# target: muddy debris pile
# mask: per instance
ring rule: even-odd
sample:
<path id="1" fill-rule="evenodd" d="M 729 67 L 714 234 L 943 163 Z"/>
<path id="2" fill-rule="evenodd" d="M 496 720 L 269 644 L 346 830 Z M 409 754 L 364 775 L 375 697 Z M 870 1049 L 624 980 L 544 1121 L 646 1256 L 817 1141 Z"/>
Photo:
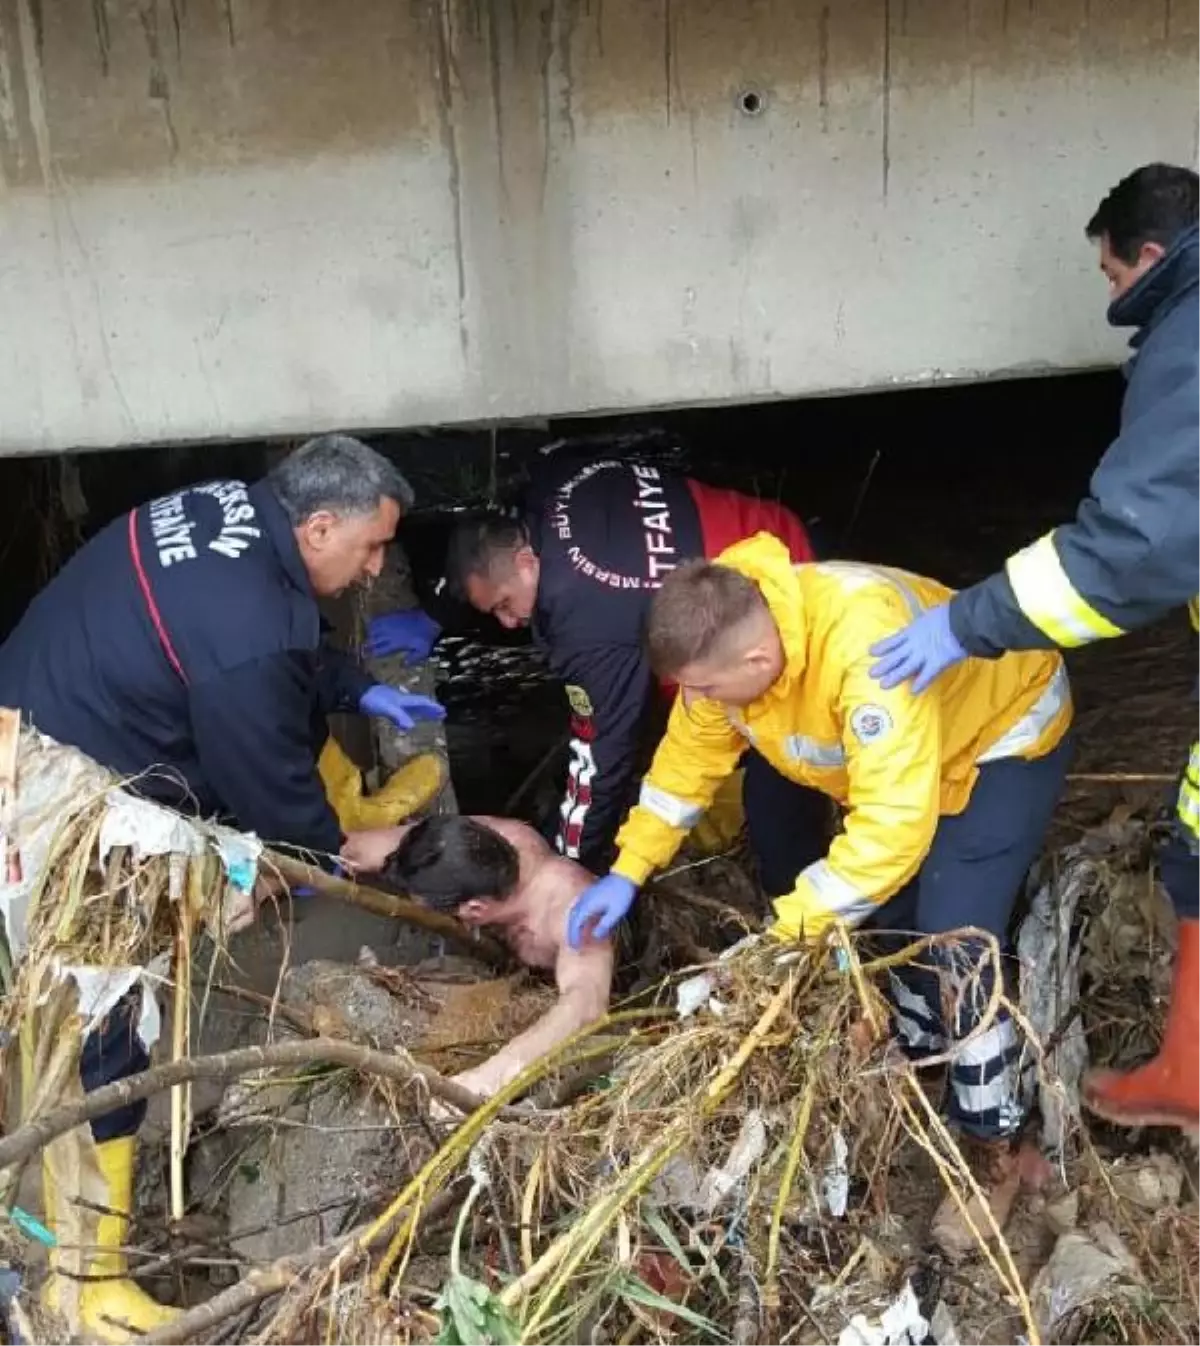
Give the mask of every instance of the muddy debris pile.
<path id="1" fill-rule="evenodd" d="M 368 950 L 353 965 L 318 959 L 286 967 L 271 998 L 241 992 L 241 1015 L 227 1042 L 210 1038 L 188 1064 L 197 1086 L 188 1114 L 166 1108 L 172 1077 L 160 1075 L 160 1145 L 145 1145 L 133 1265 L 140 1281 L 185 1316 L 144 1340 L 214 1342 L 838 1342 L 1168 1342 L 1197 1340 L 1197 1219 L 1194 1156 L 1172 1136 L 1093 1129 L 1078 1109 L 1078 1078 L 1088 1059 L 1125 1066 L 1155 1043 L 1171 958 L 1172 922 L 1152 876 L 1155 817 L 1123 810 L 1044 858 L 1019 937 L 1023 1001 L 1035 1037 L 1046 1178 L 1003 1231 L 982 1222 L 967 1255 L 952 1261 L 930 1243 L 930 1217 L 944 1195 L 965 1203 L 976 1183 L 954 1136 L 941 1122 L 931 1082 L 889 1048 L 888 965 L 924 955 L 924 940 L 885 960 L 846 931 L 812 947 L 783 950 L 761 939 L 730 946 L 762 924 L 765 906 L 742 853 L 682 860 L 647 896 L 625 941 L 618 992 L 610 1012 L 479 1108 L 450 1080 L 542 1014 L 554 995 L 544 982 L 451 957 L 387 968 Z M 169 858 L 145 868 L 128 855 L 119 892 L 101 887 L 89 860 L 102 819 L 83 812 L 68 821 L 70 846 L 50 846 L 46 881 L 76 919 L 71 955 L 130 954 L 138 931 L 159 954 L 179 947 Z M 64 1325 L 41 1317 L 38 1294 L 44 1260 L 33 1224 L 0 1224 L 7 1340 L 61 1341 Z M 65 1090 L 32 1090 L 0 1151 L 9 1200 L 36 1222 L 19 1185 L 72 1098 Z M 195 947 L 180 989 L 178 958 L 156 971 L 163 1001 L 202 1019 L 221 995 Z M 61 1043 L 78 1045 L 81 1018 L 75 1001 L 53 1007 Z M 119 928 L 98 918 L 97 891 L 125 904 Z M 15 1078 L 20 1016 L 9 1019 L 5 1078 Z M 157 1060 L 169 1063 L 180 1045 L 172 1024 L 158 1037 Z M 32 946 L 48 959 L 54 930 L 34 919 Z M 28 988 L 7 1010 L 34 1014 L 37 996 Z M 29 987 L 30 967 L 17 960 L 18 987 Z"/>
<path id="2" fill-rule="evenodd" d="M 786 955 L 760 941 L 685 964 L 684 957 L 712 935 L 726 942 L 761 900 L 737 856 L 668 879 L 657 902 L 672 903 L 682 942 L 664 936 L 657 957 L 677 967 L 615 1004 L 608 1017 L 466 1120 L 442 1121 L 422 1088 L 398 1088 L 365 1072 L 325 1071 L 304 1085 L 265 1079 L 227 1089 L 213 1131 L 240 1146 L 252 1131 L 258 1151 L 231 1185 L 220 1248 L 239 1265 L 234 1285 L 213 1283 L 170 1340 L 393 1342 L 967 1342 L 1154 1342 L 1195 1341 L 1197 1230 L 1194 1161 L 1167 1133 L 1129 1137 L 1089 1128 L 1072 1101 L 1071 1030 L 1045 1039 L 1039 1091 L 1060 1108 L 1051 1177 L 1024 1197 L 1006 1230 L 984 1229 L 970 1254 L 953 1262 L 929 1243 L 930 1214 L 948 1189 L 966 1197 L 974 1180 L 930 1100 L 930 1084 L 889 1052 L 882 967 L 854 937 Z M 455 992 L 430 990 L 429 969 L 383 969 L 308 963 L 287 973 L 279 996 L 294 1024 L 408 1051 L 449 1071 L 546 1002 L 515 1008 L 511 997 L 530 985 L 455 963 L 463 1018 L 439 1018 Z M 1132 1040 L 1102 1032 L 1109 961 L 1119 956 L 1127 977 L 1160 985 L 1162 905 L 1145 866 L 1153 825 L 1120 817 L 1078 853 L 1048 859 L 1036 898 L 1053 890 L 1072 910 L 1065 963 L 1077 980 L 1069 1022 L 1098 1040 L 1104 1060 L 1125 1064 Z"/>

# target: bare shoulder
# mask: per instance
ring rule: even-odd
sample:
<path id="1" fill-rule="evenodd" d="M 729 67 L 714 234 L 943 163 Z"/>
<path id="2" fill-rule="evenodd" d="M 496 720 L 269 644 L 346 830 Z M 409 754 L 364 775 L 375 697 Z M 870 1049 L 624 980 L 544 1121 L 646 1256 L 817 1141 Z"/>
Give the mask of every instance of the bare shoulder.
<path id="1" fill-rule="evenodd" d="M 556 891 L 573 899 L 597 881 L 595 876 L 576 861 L 552 853 L 551 858 L 545 862 L 545 870 L 552 875 L 552 882 Z"/>
<path id="2" fill-rule="evenodd" d="M 474 820 L 500 835 L 523 854 L 530 857 L 552 855 L 552 849 L 535 828 L 517 819 L 507 818 L 488 815 L 475 815 Z"/>

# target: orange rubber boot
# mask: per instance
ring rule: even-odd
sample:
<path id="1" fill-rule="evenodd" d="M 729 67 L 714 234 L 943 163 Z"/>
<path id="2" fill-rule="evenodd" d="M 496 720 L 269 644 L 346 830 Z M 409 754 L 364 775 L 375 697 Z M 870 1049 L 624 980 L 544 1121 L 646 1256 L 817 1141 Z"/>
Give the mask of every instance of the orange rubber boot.
<path id="1" fill-rule="evenodd" d="M 1195 1135 L 1200 1127 L 1200 921 L 1181 919 L 1170 1003 L 1159 1053 L 1151 1061 L 1132 1071 L 1093 1070 L 1086 1073 L 1082 1083 L 1082 1100 L 1089 1110 L 1110 1122 L 1126 1126 L 1174 1126 Z"/>

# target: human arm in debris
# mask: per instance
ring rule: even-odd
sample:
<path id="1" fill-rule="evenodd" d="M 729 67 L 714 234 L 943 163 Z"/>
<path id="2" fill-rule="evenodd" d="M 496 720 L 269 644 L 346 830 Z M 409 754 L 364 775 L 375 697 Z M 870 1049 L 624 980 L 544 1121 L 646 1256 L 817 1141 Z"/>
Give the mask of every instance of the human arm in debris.
<path id="1" fill-rule="evenodd" d="M 837 918 L 856 927 L 916 875 L 932 844 L 940 811 L 941 765 L 940 705 L 936 697 L 918 695 L 905 684 L 884 691 L 873 681 L 867 646 L 873 635 L 896 629 L 908 614 L 882 606 L 874 634 L 859 605 L 854 622 L 861 649 L 851 654 L 837 704 L 849 779 L 848 808 L 843 832 L 834 839 L 825 858 L 802 870 L 791 893 L 775 900 L 773 934 L 784 940 L 819 937 Z"/>
<path id="2" fill-rule="evenodd" d="M 456 1082 L 483 1098 L 493 1095 L 545 1054 L 600 1017 L 608 1010 L 613 970 L 613 949 L 610 940 L 593 940 L 577 951 L 561 934 L 554 969 L 558 995 L 554 1005 L 531 1026 L 481 1064 L 455 1077 Z M 565 898 L 575 897 L 586 888 L 591 877 L 579 867 L 555 860 L 564 869 Z"/>
<path id="3" fill-rule="evenodd" d="M 599 872 L 612 860 L 612 844 L 626 804 L 637 759 L 640 731 L 651 692 L 652 681 L 648 661 L 640 646 L 618 645 L 575 648 L 567 658 L 555 661 L 555 670 L 564 680 L 571 709 L 568 777 L 554 844 L 559 853 Z"/>

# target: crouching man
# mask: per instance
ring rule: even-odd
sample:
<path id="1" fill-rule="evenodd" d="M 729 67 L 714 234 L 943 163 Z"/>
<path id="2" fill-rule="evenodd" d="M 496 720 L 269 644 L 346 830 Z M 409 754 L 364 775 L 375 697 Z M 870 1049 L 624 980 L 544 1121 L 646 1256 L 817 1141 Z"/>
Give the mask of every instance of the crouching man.
<path id="1" fill-rule="evenodd" d="M 611 872 L 580 898 L 570 920 L 570 938 L 585 947 L 588 929 L 606 935 L 632 904 L 638 887 L 671 857 L 748 743 L 798 788 L 815 787 L 846 807 L 845 828 L 816 863 L 797 863 L 793 890 L 775 901 L 774 936 L 788 942 L 821 936 L 835 920 L 892 931 L 937 934 L 971 926 L 988 931 L 1005 947 L 1007 925 L 1027 868 L 1038 851 L 1064 780 L 1072 701 L 1061 655 L 1043 651 L 966 661 L 920 698 L 904 687 L 883 691 L 871 678 L 871 645 L 949 594 L 937 581 L 851 562 L 794 566 L 781 542 L 763 534 L 726 550 L 716 563 L 693 561 L 668 576 L 651 607 L 647 638 L 652 667 L 681 686 L 665 737 L 618 839 L 619 854 Z M 1016 1025 L 1003 1013 L 952 1057 L 948 1108 L 999 1223 L 1004 1221 L 1019 1189 L 1028 1077 Z M 975 1031 L 992 989 L 989 964 L 971 987 L 961 984 L 983 959 L 980 941 L 963 940 L 936 947 L 892 982 L 894 1023 L 902 1045 L 915 1057 L 951 1050 Z M 950 1253 L 965 1251 L 964 1226 L 949 1202 L 936 1217 L 933 1236 Z M 779 800 L 770 824 L 784 837 L 797 830 Z"/>
<path id="2" fill-rule="evenodd" d="M 432 908 L 455 915 L 467 926 L 491 929 L 525 966 L 553 971 L 559 999 L 542 1018 L 477 1067 L 455 1076 L 455 1082 L 481 1097 L 491 1096 L 543 1055 L 607 1011 L 613 970 L 613 949 L 608 939 L 593 940 L 577 951 L 566 941 L 567 918 L 575 900 L 594 882 L 594 876 L 577 863 L 557 855 L 536 830 L 516 820 L 490 817 L 441 816 L 391 829 L 390 834 L 370 833 L 368 842 L 348 841 L 342 855 L 362 871 L 382 870 L 389 883 Z"/>

